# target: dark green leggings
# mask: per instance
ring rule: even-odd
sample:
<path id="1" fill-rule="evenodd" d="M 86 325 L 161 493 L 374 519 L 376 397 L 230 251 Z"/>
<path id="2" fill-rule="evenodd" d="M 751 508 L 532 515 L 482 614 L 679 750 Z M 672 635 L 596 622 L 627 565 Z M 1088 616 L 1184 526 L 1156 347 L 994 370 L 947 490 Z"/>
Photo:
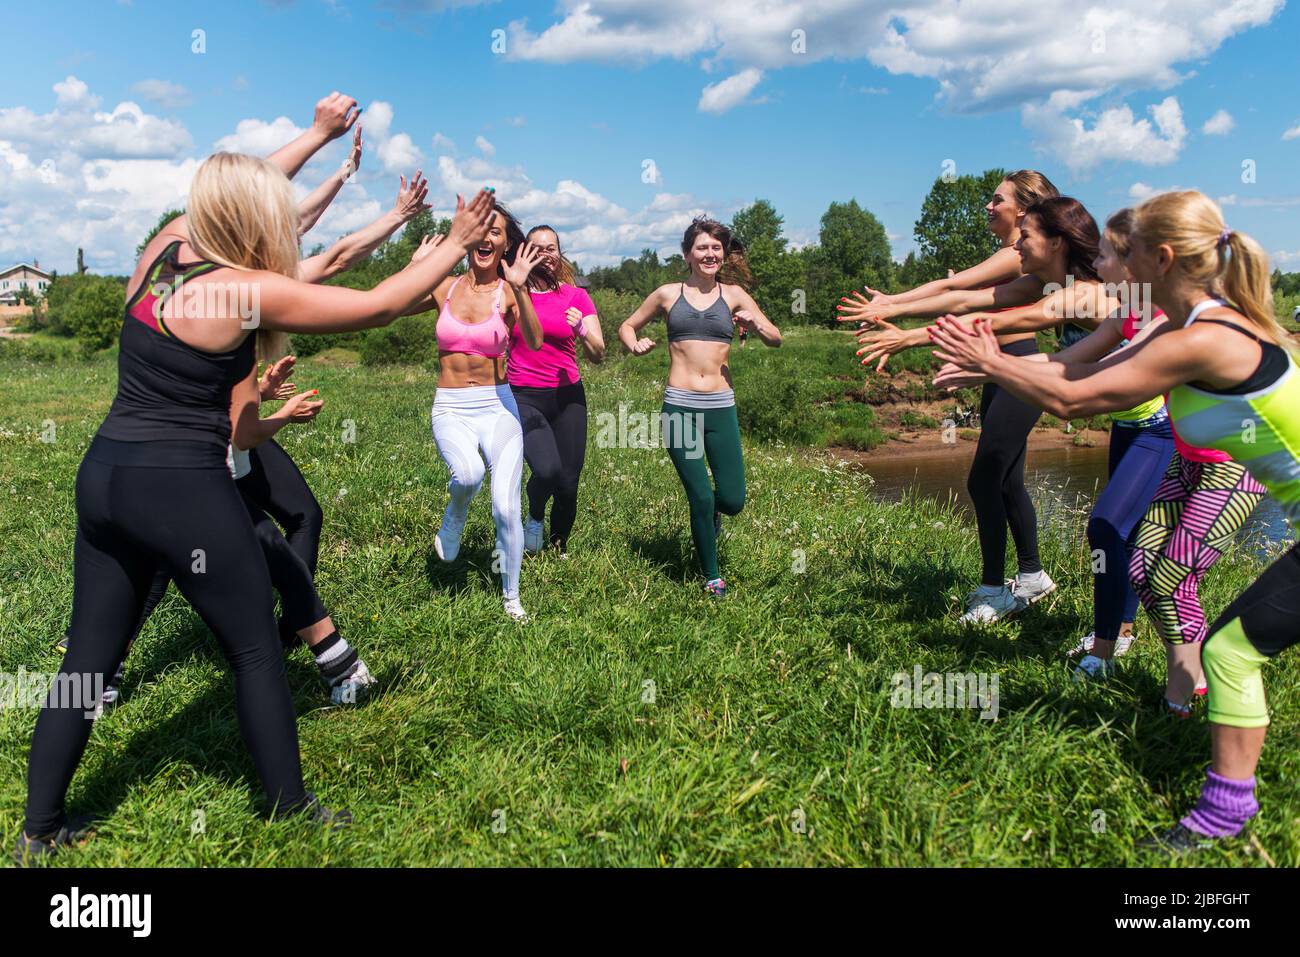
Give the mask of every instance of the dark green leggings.
<path id="1" fill-rule="evenodd" d="M 703 573 L 708 580 L 719 578 L 715 524 L 715 512 L 737 515 L 744 506 L 746 494 L 744 467 L 736 408 L 692 409 L 665 402 L 662 436 L 669 455 L 685 488 L 689 504 L 692 535 Z"/>

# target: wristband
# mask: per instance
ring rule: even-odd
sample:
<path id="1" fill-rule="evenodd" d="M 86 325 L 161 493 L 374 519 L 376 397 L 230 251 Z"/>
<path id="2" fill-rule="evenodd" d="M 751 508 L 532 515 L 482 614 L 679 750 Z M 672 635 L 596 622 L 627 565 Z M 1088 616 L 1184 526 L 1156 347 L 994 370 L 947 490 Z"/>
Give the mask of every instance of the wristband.
<path id="1" fill-rule="evenodd" d="M 580 320 L 574 328 L 574 333 L 577 338 L 585 338 L 586 334 L 585 317 Z"/>
<path id="2" fill-rule="evenodd" d="M 349 156 L 339 168 L 345 182 L 356 172 L 356 167 Z"/>

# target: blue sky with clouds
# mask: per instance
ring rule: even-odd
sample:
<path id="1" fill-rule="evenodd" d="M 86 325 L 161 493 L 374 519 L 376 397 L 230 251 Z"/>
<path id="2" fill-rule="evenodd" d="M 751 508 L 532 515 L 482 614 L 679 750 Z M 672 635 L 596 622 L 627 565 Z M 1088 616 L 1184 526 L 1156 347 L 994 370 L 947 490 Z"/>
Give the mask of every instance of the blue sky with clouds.
<path id="1" fill-rule="evenodd" d="M 194 168 L 215 147 L 267 153 L 310 123 L 312 104 L 334 88 L 356 96 L 365 107 L 367 150 L 361 171 L 307 240 L 325 242 L 378 216 L 393 201 L 398 173 L 420 166 L 430 178 L 436 208 L 447 209 L 456 191 L 489 182 L 525 221 L 557 224 L 571 254 L 584 266 L 608 263 L 647 247 L 671 249 L 691 216 L 704 210 L 723 217 L 759 196 L 774 202 L 795 242 L 813 241 L 828 203 L 855 198 L 883 220 L 900 258 L 912 247 L 912 225 L 924 195 L 949 160 L 960 173 L 996 166 L 1040 168 L 1100 217 L 1157 189 L 1194 186 L 1223 201 L 1229 224 L 1257 235 L 1282 268 L 1300 269 L 1300 106 L 1293 94 L 1300 13 L 1280 0 L 913 0 L 791 0 L 487 2 L 468 0 L 247 0 L 219 5 L 148 0 L 53 1 L 7 9 L 0 88 L 0 259 L 70 269 L 79 245 L 95 271 L 128 271 L 132 249 L 163 208 L 182 203 Z M 337 142 L 299 176 L 304 191 L 339 164 L 344 146 Z M 204 52 L 195 52 L 194 30 L 202 30 Z"/>

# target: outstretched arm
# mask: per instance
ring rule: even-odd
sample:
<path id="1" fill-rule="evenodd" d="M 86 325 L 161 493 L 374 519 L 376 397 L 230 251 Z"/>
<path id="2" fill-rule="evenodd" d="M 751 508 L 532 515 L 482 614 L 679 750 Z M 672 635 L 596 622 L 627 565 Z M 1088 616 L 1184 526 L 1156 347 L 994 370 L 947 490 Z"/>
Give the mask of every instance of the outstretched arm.
<path id="1" fill-rule="evenodd" d="M 314 191 L 299 204 L 299 221 L 298 234 L 300 238 L 312 229 L 344 184 L 359 168 L 363 152 L 362 127 L 359 123 L 354 126 L 352 151 L 342 165 Z"/>
<path id="2" fill-rule="evenodd" d="M 361 113 L 355 99 L 334 92 L 317 103 L 312 126 L 299 136 L 270 155 L 268 159 L 280 167 L 287 177 L 292 179 L 313 155 L 329 142 L 347 132 Z"/>
<path id="3" fill-rule="evenodd" d="M 1012 247 L 1003 247 L 979 264 L 946 277 L 926 283 L 911 290 L 895 294 L 875 294 L 881 296 L 881 304 L 911 303 L 954 290 L 967 290 L 988 287 L 1013 281 L 1021 275 L 1019 253 Z M 869 294 L 876 291 L 868 289 Z"/>
<path id="4" fill-rule="evenodd" d="M 300 265 L 299 278 L 306 282 L 321 282 L 346 270 L 369 256 L 395 232 L 419 213 L 430 208 L 424 201 L 428 191 L 428 183 L 417 169 L 408 187 L 405 177 L 399 177 L 400 183 L 397 201 L 393 208 L 371 224 L 339 240 L 323 253 L 304 259 Z"/>

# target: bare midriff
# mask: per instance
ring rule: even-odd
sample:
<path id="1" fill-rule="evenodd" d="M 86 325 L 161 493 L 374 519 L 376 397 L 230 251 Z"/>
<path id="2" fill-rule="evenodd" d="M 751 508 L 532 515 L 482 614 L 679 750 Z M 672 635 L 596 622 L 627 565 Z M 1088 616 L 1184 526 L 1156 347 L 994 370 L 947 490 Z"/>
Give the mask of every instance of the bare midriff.
<path id="1" fill-rule="evenodd" d="M 668 382 L 671 387 L 700 392 L 717 392 L 732 388 L 732 381 L 727 363 L 730 349 L 730 343 L 698 340 L 684 340 L 669 344 L 671 361 Z"/>
<path id="2" fill-rule="evenodd" d="M 506 366 L 507 360 L 505 355 L 493 357 L 457 352 L 443 352 L 439 351 L 439 374 L 438 387 L 443 388 L 463 388 L 502 385 L 507 383 Z"/>

